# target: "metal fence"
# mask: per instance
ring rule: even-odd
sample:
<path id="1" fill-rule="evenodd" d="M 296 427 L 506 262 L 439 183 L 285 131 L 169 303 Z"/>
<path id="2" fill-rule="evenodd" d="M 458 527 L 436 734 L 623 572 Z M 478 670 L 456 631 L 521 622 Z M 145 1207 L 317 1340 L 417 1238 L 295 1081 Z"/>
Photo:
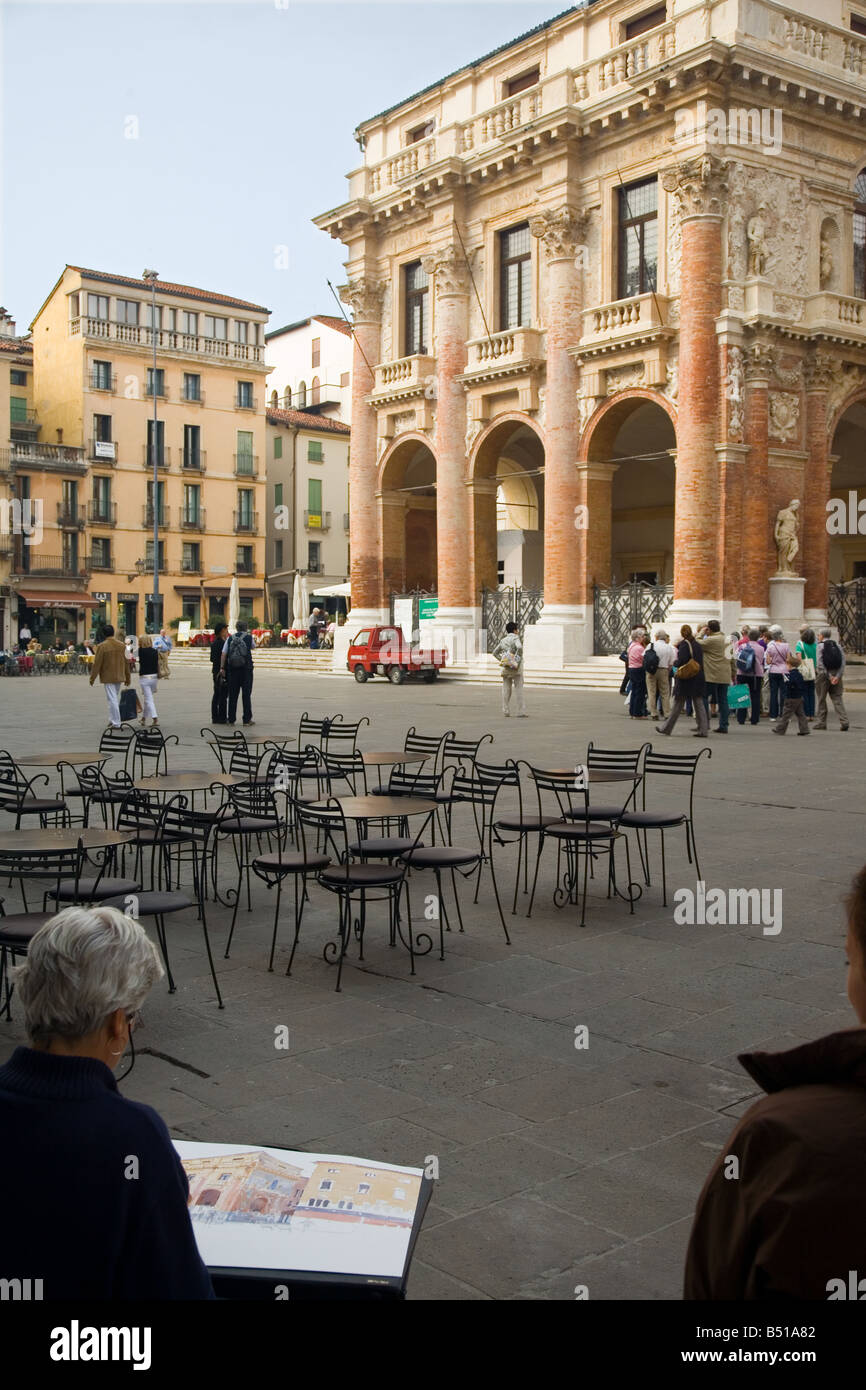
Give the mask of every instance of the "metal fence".
<path id="1" fill-rule="evenodd" d="M 830 585 L 828 599 L 828 616 L 830 625 L 838 629 L 841 645 L 848 654 L 866 655 L 866 578 L 857 578 L 846 583 Z"/>
<path id="2" fill-rule="evenodd" d="M 515 621 L 520 631 L 529 625 L 534 625 L 539 619 L 544 603 L 542 590 L 513 585 L 495 590 L 483 589 L 482 594 L 482 628 L 486 633 L 486 650 L 492 653 L 505 635 L 507 622 Z"/>
<path id="3" fill-rule="evenodd" d="M 619 653 L 628 643 L 631 631 L 639 624 L 649 628 L 664 621 L 673 602 L 673 585 L 653 585 L 639 580 L 616 586 L 604 588 L 597 586 L 594 591 L 594 651 L 596 655 Z"/>

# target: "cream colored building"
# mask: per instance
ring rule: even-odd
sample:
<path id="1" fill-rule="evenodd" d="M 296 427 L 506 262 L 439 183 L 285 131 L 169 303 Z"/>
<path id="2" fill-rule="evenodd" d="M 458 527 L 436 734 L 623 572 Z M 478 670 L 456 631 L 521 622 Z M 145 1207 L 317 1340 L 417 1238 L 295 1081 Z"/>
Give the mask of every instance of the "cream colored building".
<path id="1" fill-rule="evenodd" d="M 353 350 L 350 326 L 341 318 L 328 315 L 314 315 L 308 318 L 269 332 L 265 339 L 270 370 L 267 382 L 268 404 L 273 409 L 294 409 L 348 422 L 351 414 L 351 374 Z"/>
<path id="2" fill-rule="evenodd" d="M 156 281 L 156 323 L 152 322 L 151 286 L 142 280 L 67 265 L 31 325 L 34 376 L 32 401 L 39 432 L 32 449 L 33 469 L 17 460 L 19 478 L 29 473 L 31 490 L 44 485 L 36 469 L 49 463 L 62 488 L 56 513 L 58 531 L 47 532 L 42 551 L 22 556 L 18 590 L 39 597 L 39 591 L 73 583 L 91 597 L 93 623 L 103 619 L 137 633 L 185 617 L 196 629 L 226 610 L 232 575 L 238 573 L 242 614 L 263 618 L 265 541 L 265 331 L 268 309 L 224 294 L 160 280 Z M 160 612 L 153 603 L 153 513 L 159 520 Z M 152 443 L 156 443 L 158 478 L 154 485 Z M 158 358 L 153 371 L 154 333 Z"/>
<path id="3" fill-rule="evenodd" d="M 866 541 L 855 525 L 837 537 L 827 530 L 827 503 L 835 497 L 866 497 L 866 0 L 592 0 L 478 58 L 357 126 L 362 158 L 339 205 L 314 220 L 347 248 L 347 284 L 341 292 L 354 313 L 351 512 L 353 603 L 357 623 L 382 620 L 390 591 L 419 587 L 438 591 L 436 635 L 458 657 L 484 647 L 506 616 L 502 579 L 519 585 L 528 665 L 559 666 L 622 647 L 620 626 L 667 616 L 668 626 L 718 617 L 726 630 L 739 621 L 838 622 L 844 642 L 866 652 L 866 629 L 856 604 L 840 598 L 833 580 L 866 586 Z M 793 574 L 778 573 L 773 522 L 794 497 L 800 501 L 800 536 Z M 639 589 L 639 613 L 617 597 L 626 582 Z"/>
<path id="4" fill-rule="evenodd" d="M 292 619 L 292 594 L 296 569 L 306 573 L 308 593 L 312 599 L 318 587 L 329 587 L 349 579 L 349 500 L 350 426 L 344 422 L 299 411 L 268 408 L 267 415 L 267 573 L 272 617 L 288 627 Z"/>

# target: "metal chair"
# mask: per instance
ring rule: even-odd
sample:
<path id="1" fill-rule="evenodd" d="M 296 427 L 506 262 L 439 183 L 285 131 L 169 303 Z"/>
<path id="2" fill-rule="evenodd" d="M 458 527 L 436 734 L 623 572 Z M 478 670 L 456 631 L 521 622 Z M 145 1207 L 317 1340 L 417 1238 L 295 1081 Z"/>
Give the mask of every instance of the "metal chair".
<path id="1" fill-rule="evenodd" d="M 457 767 L 458 776 L 470 774 L 472 768 L 477 761 L 479 750 L 484 743 L 493 742 L 494 735 L 487 733 L 476 739 L 459 739 L 452 735 L 447 736 L 443 751 L 443 761 L 445 765 L 453 764 Z"/>
<path id="2" fill-rule="evenodd" d="M 132 775 L 134 779 L 150 775 L 167 774 L 167 747 L 171 744 L 179 744 L 178 735 L 165 735 L 160 727 L 134 729 L 131 747 L 132 761 Z"/>
<path id="3" fill-rule="evenodd" d="M 499 916 L 507 943 L 511 944 L 502 908 L 493 854 L 494 841 L 500 845 L 504 843 L 495 829 L 497 822 L 497 805 L 503 792 L 509 788 L 515 788 L 520 796 L 520 776 L 516 761 L 510 760 L 503 765 L 493 765 L 474 762 L 468 771 L 456 774 L 452 790 L 452 806 L 463 804 L 471 807 L 481 854 L 478 865 L 474 900 L 477 904 L 483 868 L 485 864 L 489 867 Z"/>
<path id="4" fill-rule="evenodd" d="M 694 754 L 660 754 L 651 751 L 647 754 L 642 782 L 642 808 L 628 810 L 620 820 L 621 827 L 636 830 L 638 848 L 646 885 L 651 886 L 647 833 L 651 830 L 658 830 L 660 834 L 663 892 L 663 905 L 666 905 L 665 831 L 682 827 L 685 831 L 688 862 L 694 862 L 698 880 L 700 872 L 694 828 L 694 795 L 697 770 L 703 756 L 712 757 L 712 748 L 704 747 Z M 689 779 L 688 810 L 667 812 L 646 810 L 646 779 L 650 777 L 685 777 Z"/>
<path id="5" fill-rule="evenodd" d="M 227 889 L 223 901 L 233 907 L 230 929 L 224 955 L 228 959 L 236 922 L 242 887 L 245 878 L 247 897 L 247 910 L 251 912 L 250 857 L 250 840 L 254 835 L 261 855 L 261 837 L 266 835 L 270 850 L 272 837 L 276 837 L 278 848 L 282 851 L 285 843 L 287 824 L 280 816 L 274 792 L 266 782 L 248 782 L 227 788 L 227 799 L 213 821 L 213 847 L 214 863 L 221 838 L 231 840 L 238 868 L 237 887 Z M 220 896 L 214 878 L 216 897 Z"/>
<path id="6" fill-rule="evenodd" d="M 7 751 L 0 751 L 0 809 L 15 817 L 15 828 L 20 828 L 22 816 L 37 815 L 40 827 L 45 828 L 50 822 L 55 825 L 65 825 L 69 823 L 68 808 L 65 799 L 52 796 L 41 796 L 34 789 L 43 784 L 46 789 L 50 780 L 47 774 L 37 774 L 29 779 Z"/>
<path id="7" fill-rule="evenodd" d="M 116 807 L 131 797 L 137 796 L 143 798 L 145 794 L 136 791 L 129 773 L 121 769 L 110 778 L 95 763 L 77 767 L 62 762 L 57 766 L 62 779 L 67 771 L 77 783 L 78 791 L 82 804 L 83 826 L 89 826 L 91 809 L 94 805 L 100 808 L 104 828 L 115 828 Z"/>
<path id="8" fill-rule="evenodd" d="M 322 736 L 321 746 L 323 753 L 334 754 L 344 756 L 354 753 L 360 730 L 365 725 L 370 726 L 370 719 L 365 716 L 356 721 L 350 722 L 343 720 L 341 716 L 335 716 L 328 723 L 327 727 Z"/>
<path id="9" fill-rule="evenodd" d="M 9 976 L 10 967 L 26 955 L 32 938 L 41 927 L 55 915 L 55 911 L 30 911 L 26 909 L 26 898 L 23 887 L 25 880 L 38 880 L 53 879 L 57 887 L 65 879 L 79 877 L 83 852 L 80 840 L 74 848 L 57 850 L 48 848 L 22 855 L 0 851 L 0 875 L 20 879 L 25 905 L 24 912 L 6 913 L 4 900 L 0 899 L 0 1014 L 11 1022 L 11 1001 L 14 985 Z"/>
<path id="10" fill-rule="evenodd" d="M 200 730 L 200 734 L 205 740 L 214 753 L 222 773 L 226 773 L 228 769 L 228 762 L 235 750 L 248 747 L 242 731 L 236 729 L 230 733 L 215 732 L 212 728 L 205 727 Z"/>

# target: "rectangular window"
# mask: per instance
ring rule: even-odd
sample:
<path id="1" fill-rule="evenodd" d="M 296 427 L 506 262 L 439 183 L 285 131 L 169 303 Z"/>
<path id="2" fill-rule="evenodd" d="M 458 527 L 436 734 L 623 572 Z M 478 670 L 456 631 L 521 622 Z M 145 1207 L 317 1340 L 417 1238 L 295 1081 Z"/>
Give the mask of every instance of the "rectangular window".
<path id="1" fill-rule="evenodd" d="M 15 369 L 10 369 L 10 384 L 17 386 L 26 386 L 27 382 L 27 375 L 26 371 Z"/>
<path id="2" fill-rule="evenodd" d="M 76 518 L 78 514 L 78 481 L 64 480 L 62 484 L 62 505 L 63 511 L 68 517 Z"/>
<path id="3" fill-rule="evenodd" d="M 153 539 L 147 539 L 145 549 L 145 560 L 147 568 L 152 572 L 153 568 Z M 165 542 L 159 539 L 158 546 L 158 565 L 161 572 L 164 568 L 164 552 Z"/>
<path id="4" fill-rule="evenodd" d="M 312 439 L 308 441 L 308 453 L 307 457 L 309 462 L 324 462 L 323 453 L 323 446 L 321 441 Z"/>
<path id="5" fill-rule="evenodd" d="M 504 85 L 504 97 L 508 98 L 518 94 L 537 84 L 540 79 L 540 69 L 536 67 L 524 73 L 506 81 Z"/>
<path id="6" fill-rule="evenodd" d="M 111 390 L 112 386 L 112 376 L 111 363 L 107 361 L 95 360 L 92 365 L 92 385 L 93 389 L 102 390 Z"/>
<path id="7" fill-rule="evenodd" d="M 236 403 L 238 408 L 249 409 L 254 409 L 253 388 L 253 382 L 237 381 L 237 390 Z"/>
<path id="8" fill-rule="evenodd" d="M 200 567 L 200 547 L 198 542 L 184 542 L 182 549 L 182 569 L 186 572 L 197 572 Z"/>
<path id="9" fill-rule="evenodd" d="M 10 422 L 13 424 L 27 422 L 27 398 L 10 397 Z"/>
<path id="10" fill-rule="evenodd" d="M 866 213 L 855 211 L 853 218 L 854 283 L 854 295 L 862 299 L 866 299 Z"/>
<path id="11" fill-rule="evenodd" d="M 238 524 L 248 529 L 252 525 L 253 509 L 253 498 L 254 494 L 251 489 L 238 489 L 237 494 L 237 502 Z"/>
<path id="12" fill-rule="evenodd" d="M 308 562 L 307 569 L 312 573 L 321 573 L 321 542 L 317 541 L 310 541 L 308 544 Z"/>
<path id="13" fill-rule="evenodd" d="M 246 344 L 248 340 L 249 325 L 247 321 L 236 320 L 235 323 L 235 341 L 240 344 Z"/>
<path id="14" fill-rule="evenodd" d="M 312 350 L 311 355 L 311 368 L 317 368 L 320 366 L 321 352 L 321 338 L 313 338 L 311 346 Z"/>
<path id="15" fill-rule="evenodd" d="M 499 233 L 500 259 L 500 330 L 504 331 L 529 324 L 531 317 L 531 246 L 529 224 L 525 223 Z"/>
<path id="16" fill-rule="evenodd" d="M 112 439 L 112 416 L 103 414 L 94 414 L 93 419 L 93 437 L 95 441 L 109 443 Z"/>
<path id="17" fill-rule="evenodd" d="M 109 296 L 103 295 L 88 293 L 87 298 L 87 313 L 88 317 L 102 320 L 108 320 L 109 316 Z"/>
<path id="18" fill-rule="evenodd" d="M 283 540 L 275 540 L 274 545 L 274 564 L 275 570 L 280 571 L 283 567 Z"/>
<path id="19" fill-rule="evenodd" d="M 176 321 L 177 311 L 173 308 L 164 308 L 162 311 L 162 326 L 168 331 L 173 332 L 176 328 Z"/>
<path id="20" fill-rule="evenodd" d="M 850 18 L 850 26 L 852 31 L 861 35 L 866 35 L 866 18 L 859 15 L 852 14 Z"/>
<path id="21" fill-rule="evenodd" d="M 282 458 L 283 448 L 282 449 L 283 443 L 282 436 L 278 435 L 274 437 L 273 446 L 273 455 L 274 459 L 278 459 Z"/>
<path id="22" fill-rule="evenodd" d="M 200 402 L 202 398 L 201 391 L 201 375 L 192 373 L 184 373 L 183 382 L 183 398 L 188 401 L 196 402 Z"/>
<path id="23" fill-rule="evenodd" d="M 197 336 L 198 332 L 198 313 L 186 311 L 181 311 L 181 332 L 186 335 Z"/>
<path id="24" fill-rule="evenodd" d="M 157 421 L 156 443 L 157 461 L 161 466 L 165 462 L 164 435 L 164 421 Z M 154 421 L 148 418 L 147 425 L 147 461 L 152 464 L 152 453 L 154 441 Z"/>
<path id="25" fill-rule="evenodd" d="M 237 431 L 237 472 L 252 475 L 254 470 L 253 441 L 253 431 Z"/>
<path id="26" fill-rule="evenodd" d="M 150 397 L 156 396 L 161 397 L 165 397 L 165 378 L 164 369 L 148 367 L 146 373 L 146 395 Z"/>
<path id="27" fill-rule="evenodd" d="M 241 545 L 236 548 L 236 569 L 239 574 L 252 574 L 255 572 L 253 547 L 248 545 Z"/>
<path id="28" fill-rule="evenodd" d="M 283 483 L 275 484 L 274 489 L 274 505 L 278 507 L 283 505 Z"/>
<path id="29" fill-rule="evenodd" d="M 429 334 L 429 278 L 420 260 L 407 264 L 403 269 L 405 302 L 404 356 L 428 354 Z"/>
<path id="30" fill-rule="evenodd" d="M 163 311 L 161 306 L 157 305 L 155 309 L 151 303 L 145 303 L 145 326 L 149 328 L 155 327 L 158 331 L 162 329 L 162 317 Z"/>
<path id="31" fill-rule="evenodd" d="M 92 480 L 93 486 L 93 494 L 94 511 L 99 519 L 106 519 L 109 514 L 111 502 L 111 478 L 95 475 Z"/>
<path id="32" fill-rule="evenodd" d="M 200 610 L 201 612 L 200 600 L 191 596 L 184 596 L 182 599 L 182 620 L 190 622 L 192 629 L 197 630 L 200 625 Z"/>
<path id="33" fill-rule="evenodd" d="M 660 5 L 627 22 L 624 27 L 624 40 L 629 40 L 665 23 L 667 18 L 666 5 Z"/>
<path id="34" fill-rule="evenodd" d="M 91 544 L 91 564 L 93 568 L 102 569 L 111 569 L 110 539 L 106 538 L 93 538 Z"/>
<path id="35" fill-rule="evenodd" d="M 322 499 L 322 480 L 319 478 L 312 478 L 308 480 L 308 510 L 312 519 L 313 515 L 317 517 L 321 523 Z"/>
<path id="36" fill-rule="evenodd" d="M 185 484 L 183 490 L 183 520 L 185 524 L 198 525 L 200 517 L 200 484 Z"/>
<path id="37" fill-rule="evenodd" d="M 120 324 L 137 325 L 139 320 L 139 302 L 137 301 L 122 299 L 116 299 L 115 321 Z"/>
<path id="38" fill-rule="evenodd" d="M 412 129 L 407 133 L 406 140 L 407 145 L 417 143 L 431 136 L 435 133 L 435 120 L 432 119 Z"/>
<path id="39" fill-rule="evenodd" d="M 224 317 L 216 317 L 209 315 L 204 315 L 204 336 L 207 338 L 223 340 L 227 340 L 227 319 Z"/>
<path id="40" fill-rule="evenodd" d="M 618 190 L 619 216 L 618 299 L 656 291 L 657 285 L 658 237 L 658 185 L 656 177 Z"/>
<path id="41" fill-rule="evenodd" d="M 370 1184 L 362 1182 L 358 1184 L 358 1192 L 364 1194 L 370 1192 Z"/>
<path id="42" fill-rule="evenodd" d="M 183 467 L 198 470 L 201 466 L 201 454 L 200 443 L 201 427 L 196 425 L 184 425 L 183 458 Z"/>
<path id="43" fill-rule="evenodd" d="M 157 485 L 157 489 L 156 493 L 158 518 L 161 525 L 164 515 L 164 508 L 165 486 L 163 482 L 159 481 Z M 154 502 L 154 485 L 152 479 L 147 482 L 146 494 L 147 498 L 147 510 L 151 517 L 151 524 Z"/>

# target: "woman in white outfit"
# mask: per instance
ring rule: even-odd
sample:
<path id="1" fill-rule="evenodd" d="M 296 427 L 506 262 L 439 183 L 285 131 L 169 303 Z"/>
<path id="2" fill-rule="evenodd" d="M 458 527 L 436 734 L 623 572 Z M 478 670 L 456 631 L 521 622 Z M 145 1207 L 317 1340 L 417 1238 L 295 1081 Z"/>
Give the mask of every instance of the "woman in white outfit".
<path id="1" fill-rule="evenodd" d="M 154 695 L 158 681 L 158 664 L 159 654 L 153 643 L 153 639 L 148 633 L 139 637 L 138 650 L 139 674 L 143 706 L 143 711 L 140 723 L 143 727 L 147 718 L 151 718 L 153 727 L 157 724 L 157 712 Z"/>
<path id="2" fill-rule="evenodd" d="M 502 677 L 502 689 L 503 711 L 505 717 L 509 717 L 511 712 L 510 707 L 513 694 L 515 703 L 515 713 L 517 717 L 526 717 L 523 686 L 523 659 L 522 644 L 516 623 L 512 621 L 506 625 L 506 634 L 494 650 L 494 655 L 499 659 Z"/>

